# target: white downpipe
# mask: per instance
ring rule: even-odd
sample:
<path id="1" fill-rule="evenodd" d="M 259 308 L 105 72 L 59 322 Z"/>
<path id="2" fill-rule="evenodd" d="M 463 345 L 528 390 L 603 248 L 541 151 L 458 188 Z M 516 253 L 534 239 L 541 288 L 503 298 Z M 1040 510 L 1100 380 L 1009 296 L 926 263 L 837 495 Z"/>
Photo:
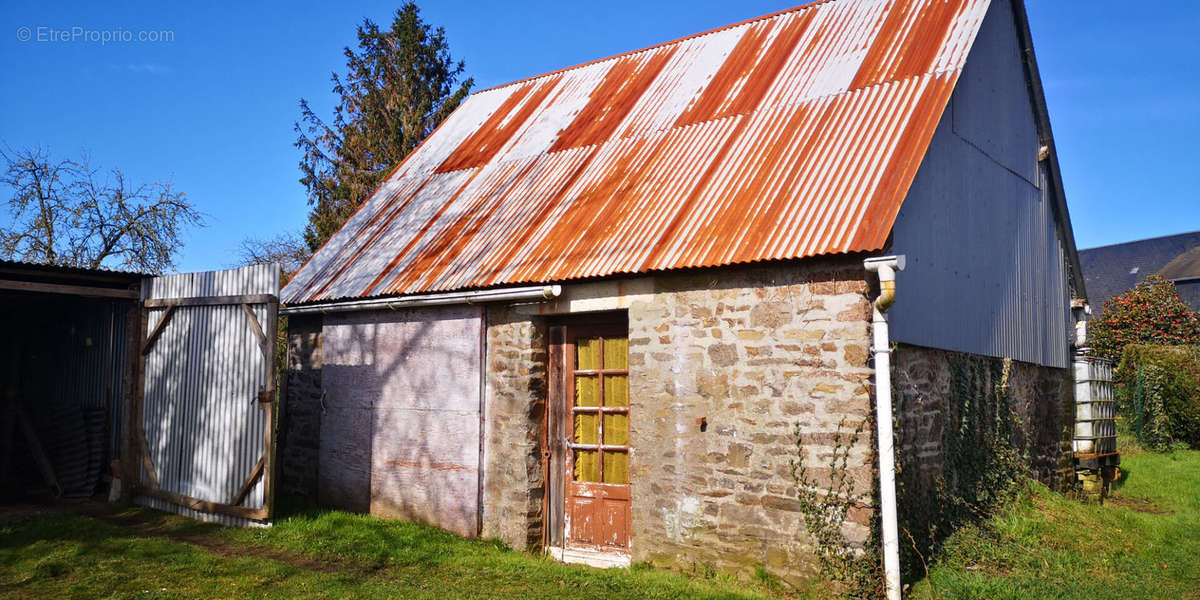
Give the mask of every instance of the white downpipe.
<path id="1" fill-rule="evenodd" d="M 341 302 L 326 304 L 294 306 L 283 307 L 278 311 L 282 315 L 291 315 L 317 313 L 322 314 L 360 310 L 381 309 L 395 309 L 413 307 L 458 304 L 472 304 L 488 302 L 517 301 L 544 301 L 558 297 L 561 293 L 561 286 L 557 285 L 542 286 L 422 295 Z"/>
<path id="2" fill-rule="evenodd" d="M 878 456 L 880 481 L 881 525 L 886 595 L 887 600 L 901 600 L 899 548 L 895 483 L 894 444 L 890 368 L 890 342 L 886 312 L 895 299 L 895 273 L 904 269 L 905 257 L 901 255 L 868 259 L 863 263 L 866 269 L 877 273 L 880 281 L 880 294 L 873 304 L 873 343 L 876 398 L 876 426 L 878 438 Z"/>

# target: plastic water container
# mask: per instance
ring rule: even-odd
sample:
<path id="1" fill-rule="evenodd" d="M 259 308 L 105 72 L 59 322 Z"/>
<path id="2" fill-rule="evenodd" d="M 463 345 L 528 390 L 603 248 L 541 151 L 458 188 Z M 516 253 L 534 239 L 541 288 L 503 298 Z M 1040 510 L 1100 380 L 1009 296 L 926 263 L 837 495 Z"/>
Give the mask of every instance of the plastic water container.
<path id="1" fill-rule="evenodd" d="M 1116 410 L 1114 398 L 1113 369 L 1111 361 L 1097 357 L 1077 356 L 1074 362 L 1075 396 L 1075 426 L 1073 449 L 1076 454 L 1098 456 L 1116 453 L 1117 448 L 1115 418 Z"/>

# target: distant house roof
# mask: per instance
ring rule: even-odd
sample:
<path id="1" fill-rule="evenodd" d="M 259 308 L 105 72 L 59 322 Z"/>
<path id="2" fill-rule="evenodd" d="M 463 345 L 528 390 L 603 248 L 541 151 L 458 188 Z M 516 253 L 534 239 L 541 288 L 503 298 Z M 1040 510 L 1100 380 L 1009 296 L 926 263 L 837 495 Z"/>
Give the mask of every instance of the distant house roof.
<path id="1" fill-rule="evenodd" d="M 1169 280 L 1184 283 L 1200 278 L 1200 231 L 1080 250 L 1079 255 L 1090 301 L 1094 311 L 1098 314 L 1106 300 L 1134 287 L 1148 276 L 1158 274 Z"/>
<path id="2" fill-rule="evenodd" d="M 988 0 L 825 0 L 664 44 L 474 93 L 411 155 L 287 285 L 282 300 L 292 303 L 554 281 L 882 249 L 955 85 L 989 4 Z"/>

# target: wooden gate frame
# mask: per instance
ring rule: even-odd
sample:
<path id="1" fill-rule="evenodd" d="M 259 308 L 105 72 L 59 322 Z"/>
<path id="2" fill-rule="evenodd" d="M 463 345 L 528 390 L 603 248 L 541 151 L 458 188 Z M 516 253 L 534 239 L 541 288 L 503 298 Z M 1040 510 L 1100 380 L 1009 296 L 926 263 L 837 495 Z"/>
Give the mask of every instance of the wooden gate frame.
<path id="1" fill-rule="evenodd" d="M 130 345 L 132 373 L 131 388 L 126 400 L 124 446 L 122 465 L 123 479 L 129 483 L 128 494 L 155 498 L 195 510 L 260 521 L 269 520 L 273 514 L 274 498 L 273 479 L 275 456 L 275 406 L 277 383 L 275 359 L 278 322 L 278 297 L 272 294 L 204 296 L 144 300 L 130 311 Z M 149 451 L 143 424 L 145 381 L 145 359 L 179 307 L 240 305 L 247 318 L 249 328 L 258 340 L 267 370 L 265 386 L 258 393 L 258 406 L 265 414 L 263 454 L 229 503 L 207 501 L 161 489 Z M 264 487 L 263 508 L 240 507 L 259 478 L 263 479 Z M 154 309 L 166 309 L 154 330 L 147 335 L 148 313 Z M 267 322 L 265 330 L 254 314 L 251 304 L 267 304 Z M 149 485 L 142 483 L 141 472 L 144 467 Z"/>

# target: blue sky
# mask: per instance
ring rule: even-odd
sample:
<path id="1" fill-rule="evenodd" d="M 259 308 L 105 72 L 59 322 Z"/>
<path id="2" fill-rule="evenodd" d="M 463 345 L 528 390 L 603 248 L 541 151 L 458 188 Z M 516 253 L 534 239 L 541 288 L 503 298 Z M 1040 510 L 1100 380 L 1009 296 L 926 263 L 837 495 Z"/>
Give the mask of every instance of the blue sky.
<path id="1" fill-rule="evenodd" d="M 208 217 L 208 227 L 191 232 L 177 264 L 180 271 L 229 267 L 239 240 L 249 236 L 265 237 L 304 226 L 307 207 L 298 174 L 293 128 L 302 96 L 324 115 L 332 110 L 329 74 L 344 67 L 342 47 L 353 43 L 355 26 L 364 16 L 386 24 L 399 2 L 180 4 L 148 2 L 8 2 L 0 15 L 0 51 L 6 70 L 0 81 L 0 142 L 12 147 L 42 146 L 63 158 L 88 152 L 94 164 L 122 169 L 135 180 L 171 179 Z M 1034 42 L 1045 86 L 1078 245 L 1086 247 L 1200 229 L 1200 34 L 1200 4 L 1191 0 L 1158 0 L 1131 5 L 1127 0 L 1027 0 Z M 796 0 L 543 2 L 442 1 L 420 2 L 425 20 L 445 27 L 453 51 L 482 88 L 661 42 L 793 6 Z M 115 43 L 36 41 L 52 28 L 70 36 L 75 26 L 87 31 L 170 32 L 173 41 Z M 33 39 L 21 41 L 23 26 Z"/>

